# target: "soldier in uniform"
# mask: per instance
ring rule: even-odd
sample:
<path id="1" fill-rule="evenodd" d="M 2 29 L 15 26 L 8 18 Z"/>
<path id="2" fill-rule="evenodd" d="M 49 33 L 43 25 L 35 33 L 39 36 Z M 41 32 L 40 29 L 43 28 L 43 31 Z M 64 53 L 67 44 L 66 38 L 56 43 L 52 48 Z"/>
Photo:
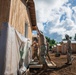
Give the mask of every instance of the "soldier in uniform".
<path id="1" fill-rule="evenodd" d="M 72 64 L 72 52 L 71 43 L 69 35 L 66 34 L 65 37 L 67 41 L 67 46 L 66 44 L 67 50 L 67 62 L 64 64 Z"/>
<path id="2" fill-rule="evenodd" d="M 39 54 L 40 58 L 39 56 L 40 62 L 42 65 L 43 63 L 43 69 L 46 69 L 48 67 L 46 62 L 45 59 L 45 54 L 46 56 L 45 52 L 46 48 L 45 46 L 45 42 L 44 38 L 43 33 L 38 31 L 38 35 L 39 45 Z"/>
<path id="3" fill-rule="evenodd" d="M 46 45 L 46 55 L 48 58 L 50 62 L 51 60 L 51 59 L 48 52 L 49 50 L 49 42 L 47 40 Z"/>

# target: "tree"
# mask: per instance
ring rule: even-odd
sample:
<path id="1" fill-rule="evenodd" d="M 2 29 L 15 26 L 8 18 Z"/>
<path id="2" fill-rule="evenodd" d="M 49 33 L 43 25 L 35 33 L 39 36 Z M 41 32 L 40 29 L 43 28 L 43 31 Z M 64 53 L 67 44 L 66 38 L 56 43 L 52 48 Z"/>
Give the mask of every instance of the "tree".
<path id="1" fill-rule="evenodd" d="M 47 41 L 50 42 L 50 38 L 49 38 L 46 36 Z"/>
<path id="2" fill-rule="evenodd" d="M 74 39 L 75 41 L 76 39 L 76 33 Z"/>
<path id="3" fill-rule="evenodd" d="M 55 44 L 55 40 L 53 38 L 52 43 L 53 44 Z"/>
<path id="4" fill-rule="evenodd" d="M 49 42 L 50 46 L 56 45 L 56 41 L 53 39 L 48 38 L 50 37 L 46 37 L 47 41 Z"/>
<path id="5" fill-rule="evenodd" d="M 72 37 L 69 38 L 72 40 Z"/>
<path id="6" fill-rule="evenodd" d="M 66 38 L 62 39 L 64 41 L 67 39 L 64 39 Z"/>

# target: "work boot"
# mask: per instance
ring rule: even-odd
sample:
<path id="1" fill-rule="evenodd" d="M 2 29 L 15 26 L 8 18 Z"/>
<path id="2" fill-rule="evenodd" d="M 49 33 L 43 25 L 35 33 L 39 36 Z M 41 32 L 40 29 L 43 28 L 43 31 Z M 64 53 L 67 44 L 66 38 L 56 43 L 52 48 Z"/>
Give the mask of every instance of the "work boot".
<path id="1" fill-rule="evenodd" d="M 43 65 L 42 69 L 47 70 L 49 68 L 47 64 L 43 64 Z"/>
<path id="2" fill-rule="evenodd" d="M 68 65 L 72 65 L 72 63 L 71 62 L 67 62 L 64 64 Z"/>

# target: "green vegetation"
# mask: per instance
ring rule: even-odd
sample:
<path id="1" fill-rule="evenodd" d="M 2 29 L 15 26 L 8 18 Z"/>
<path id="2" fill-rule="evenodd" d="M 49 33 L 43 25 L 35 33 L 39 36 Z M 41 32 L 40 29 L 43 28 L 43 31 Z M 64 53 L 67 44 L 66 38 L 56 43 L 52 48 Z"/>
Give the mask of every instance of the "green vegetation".
<path id="1" fill-rule="evenodd" d="M 49 43 L 51 47 L 57 44 L 55 40 L 53 39 L 48 38 L 50 37 L 46 37 L 46 38 Z"/>
<path id="2" fill-rule="evenodd" d="M 76 42 L 76 33 L 74 39 Z"/>

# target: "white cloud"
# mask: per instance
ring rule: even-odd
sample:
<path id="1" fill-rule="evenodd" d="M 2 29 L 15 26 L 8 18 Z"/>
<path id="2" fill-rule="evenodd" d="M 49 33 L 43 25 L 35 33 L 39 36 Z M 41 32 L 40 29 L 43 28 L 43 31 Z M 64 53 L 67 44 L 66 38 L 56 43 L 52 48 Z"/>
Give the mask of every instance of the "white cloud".
<path id="1" fill-rule="evenodd" d="M 67 4 L 66 3 L 70 0 L 34 0 L 35 2 L 36 9 L 37 21 L 38 28 L 42 31 L 44 31 L 44 28 L 43 23 L 48 22 L 52 22 L 53 26 L 52 25 L 48 25 L 50 30 L 48 30 L 49 32 L 49 34 L 55 33 L 55 32 L 62 36 L 62 38 L 63 38 L 65 34 L 70 34 L 68 35 L 74 36 L 74 35 L 76 32 L 76 7 L 74 7 L 71 9 L 70 7 L 71 3 Z M 62 20 L 60 23 L 60 20 L 61 16 L 65 13 L 66 13 L 66 20 Z M 74 22 L 72 19 L 73 16 Z M 74 10 L 75 13 L 73 13 Z M 66 5 L 68 6 L 65 6 Z"/>
<path id="2" fill-rule="evenodd" d="M 42 23 L 37 23 L 38 25 L 39 30 L 44 31 L 44 27 Z"/>
<path id="3" fill-rule="evenodd" d="M 71 36 L 74 36 L 76 32 L 76 26 L 74 22 L 75 21 L 73 21 L 70 19 L 65 19 L 67 20 L 63 20 L 60 24 L 61 25 L 55 25 L 53 28 L 52 27 L 49 31 L 50 34 L 55 33 L 57 33 L 62 36 L 63 39 L 66 33 L 67 34 Z"/>
<path id="4" fill-rule="evenodd" d="M 76 6 L 72 8 L 76 13 Z"/>
<path id="5" fill-rule="evenodd" d="M 70 7 L 68 6 L 69 7 L 63 6 L 62 5 L 62 9 L 66 14 L 68 19 L 69 17 L 71 20 L 72 12 L 72 11 Z"/>
<path id="6" fill-rule="evenodd" d="M 75 12 L 74 13 L 73 16 L 75 24 L 76 26 L 76 6 L 71 9 Z"/>
<path id="7" fill-rule="evenodd" d="M 55 14 L 57 13 L 55 12 L 59 13 L 59 9 L 64 3 L 68 1 L 69 0 L 35 0 L 36 9 L 37 15 L 37 22 L 40 23 L 41 23 L 54 20 L 56 16 L 59 16 Z M 54 11 L 53 12 L 53 10 L 54 10 Z M 60 10 L 60 12 L 61 12 L 61 11 Z"/>

